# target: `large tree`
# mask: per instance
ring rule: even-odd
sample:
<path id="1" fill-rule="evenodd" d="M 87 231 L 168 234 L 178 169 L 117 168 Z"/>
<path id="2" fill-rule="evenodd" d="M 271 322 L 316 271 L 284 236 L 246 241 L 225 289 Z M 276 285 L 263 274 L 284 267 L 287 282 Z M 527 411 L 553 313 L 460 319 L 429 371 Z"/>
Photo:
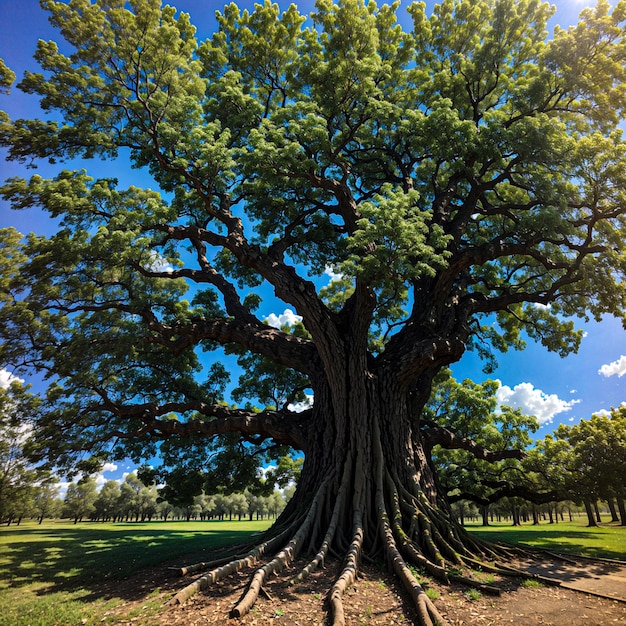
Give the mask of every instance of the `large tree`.
<path id="1" fill-rule="evenodd" d="M 554 499 L 571 499 L 578 503 L 584 503 L 590 527 L 597 525 L 593 504 L 599 499 L 610 501 L 617 500 L 622 525 L 626 525 L 626 510 L 624 504 L 626 493 L 626 405 L 611 409 L 609 416 L 603 413 L 594 414 L 589 420 L 581 420 L 577 425 L 569 426 L 562 424 L 551 434 L 538 441 L 524 461 L 525 468 L 545 487 L 551 487 L 555 492 Z"/>
<path id="2" fill-rule="evenodd" d="M 429 16 L 421 2 L 408 7 L 413 29 L 405 30 L 396 22 L 397 5 L 380 7 L 360 0 L 320 0 L 308 19 L 293 6 L 283 12 L 268 2 L 248 13 L 231 4 L 218 14 L 218 32 L 200 43 L 187 15 L 153 0 L 71 0 L 68 4 L 42 0 L 65 42 L 40 41 L 36 54 L 43 72 L 25 74 L 18 88 L 40 97 L 45 119 L 2 121 L 0 140 L 17 160 L 91 158 L 126 159 L 132 167 L 148 170 L 161 192 L 137 187 L 122 189 L 109 177 L 92 178 L 83 170 L 8 181 L 3 194 L 17 208 L 42 207 L 59 223 L 58 233 L 48 238 L 5 233 L 2 319 L 2 361 L 42 368 L 51 374 L 50 409 L 38 423 L 40 454 L 63 464 L 83 448 L 95 455 L 155 454 L 164 439 L 196 446 L 216 435 L 238 433 L 256 445 L 266 441 L 304 451 L 305 461 L 296 494 L 280 518 L 275 535 L 245 559 L 210 573 L 196 587 L 270 554 L 233 615 L 246 613 L 268 574 L 280 570 L 303 550 L 313 553 L 306 574 L 331 552 L 345 554 L 344 566 L 329 596 L 334 623 L 343 624 L 342 591 L 353 581 L 363 555 L 387 558 L 414 598 L 423 622 L 440 617 L 405 565 L 410 560 L 445 580 L 449 566 L 469 562 L 483 550 L 453 523 L 423 443 L 439 425 L 420 420 L 436 374 L 472 348 L 482 353 L 522 344 L 522 332 L 563 355 L 576 349 L 581 337 L 570 318 L 626 311 L 625 254 L 626 156 L 619 129 L 626 103 L 624 2 L 584 10 L 579 25 L 547 35 L 552 8 L 535 0 L 444 0 Z M 256 372 L 240 382 L 239 395 L 258 391 L 260 408 L 224 403 L 222 371 L 202 369 L 204 353 L 224 349 Z M 302 325 L 280 329 L 268 326 L 255 312 L 268 293 L 302 316 Z M 307 392 L 314 395 L 314 405 L 298 413 L 289 409 Z M 446 444 L 481 453 L 451 431 Z M 336 280 L 325 286 L 321 276 L 330 269 Z"/>
<path id="3" fill-rule="evenodd" d="M 434 382 L 435 388 L 421 415 L 424 444 L 428 455 L 433 461 L 440 487 L 445 491 L 449 502 L 469 500 L 483 506 L 483 519 L 486 519 L 487 507 L 505 497 L 518 496 L 529 498 L 538 503 L 548 502 L 555 494 L 549 487 L 537 489 L 527 478 L 525 469 L 521 464 L 522 453 L 531 443 L 530 433 L 535 432 L 539 426 L 536 417 L 523 414 L 521 410 L 499 405 L 496 393 L 499 387 L 499 381 L 488 380 L 478 385 L 469 379 L 460 383 L 450 376 L 450 372 L 445 369 Z"/>

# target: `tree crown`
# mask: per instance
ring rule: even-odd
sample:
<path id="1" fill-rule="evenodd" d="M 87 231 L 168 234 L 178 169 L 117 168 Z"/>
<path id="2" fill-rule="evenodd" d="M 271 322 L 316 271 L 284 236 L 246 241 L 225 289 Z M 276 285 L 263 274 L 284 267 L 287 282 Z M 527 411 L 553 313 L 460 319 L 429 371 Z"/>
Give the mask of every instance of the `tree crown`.
<path id="1" fill-rule="evenodd" d="M 581 335 L 569 317 L 625 313 L 625 153 L 619 127 L 626 103 L 624 22 L 626 2 L 584 10 L 578 25 L 546 37 L 551 8 L 534 0 L 445 0 L 428 15 L 422 3 L 409 6 L 413 27 L 406 31 L 395 21 L 398 4 L 381 6 L 360 0 L 319 0 L 310 18 L 266 1 L 249 13 L 230 3 L 218 16 L 218 31 L 200 43 L 187 15 L 157 1 L 73 0 L 66 2 L 42 2 L 66 43 L 40 41 L 36 54 L 42 73 L 26 73 L 18 88 L 39 96 L 48 119 L 0 121 L 0 141 L 13 159 L 128 158 L 132 167 L 148 169 L 159 189 L 119 188 L 114 180 L 63 169 L 55 178 L 11 179 L 2 193 L 17 209 L 40 205 L 59 221 L 59 232 L 47 238 L 3 232 L 2 246 L 11 262 L 2 266 L 2 360 L 45 368 L 58 380 L 48 395 L 67 426 L 66 445 L 53 432 L 56 422 L 43 423 L 61 456 L 76 446 L 97 448 L 105 439 L 238 432 L 304 448 L 303 422 L 286 407 L 322 379 L 338 345 L 363 354 L 371 371 L 394 380 L 404 390 L 460 357 L 466 348 L 522 346 L 522 331 L 562 354 L 577 348 Z M 260 395 L 264 410 L 233 409 L 223 402 L 227 375 L 218 365 L 204 372 L 199 349 L 238 352 L 247 368 L 268 373 L 269 364 L 295 372 L 290 392 L 274 373 L 274 389 L 259 379 L 242 379 L 237 397 Z M 270 328 L 255 312 L 270 291 L 303 318 L 298 330 Z M 330 267 L 337 279 L 325 287 L 318 278 Z M 12 77 L 1 65 L 3 86 Z M 274 393 L 283 406 L 269 406 Z"/>

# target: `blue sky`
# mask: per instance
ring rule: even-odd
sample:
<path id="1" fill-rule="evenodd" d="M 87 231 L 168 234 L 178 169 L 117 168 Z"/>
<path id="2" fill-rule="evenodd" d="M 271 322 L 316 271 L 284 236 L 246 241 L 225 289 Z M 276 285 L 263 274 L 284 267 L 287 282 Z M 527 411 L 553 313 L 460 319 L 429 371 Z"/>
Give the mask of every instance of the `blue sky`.
<path id="1" fill-rule="evenodd" d="M 491 377 L 501 381 L 500 394 L 502 401 L 538 416 L 543 425 L 537 436 L 542 436 L 551 431 L 560 423 L 575 423 L 595 412 L 605 411 L 626 401 L 626 333 L 618 320 L 608 318 L 599 323 L 580 324 L 585 333 L 579 353 L 563 359 L 532 343 L 522 352 L 512 352 L 498 356 L 499 368 L 488 376 L 482 372 L 482 364 L 474 354 L 467 354 L 452 369 L 457 379 L 470 378 L 479 382 Z M 32 56 L 38 39 L 59 39 L 47 22 L 47 16 L 39 7 L 38 0 L 0 0 L 0 55 L 20 78 L 25 69 L 36 69 Z M 172 4 L 189 13 L 201 39 L 212 31 L 215 25 L 214 12 L 225 4 L 211 0 L 172 0 Z M 13 212 L 5 203 L 0 202 L 0 227 L 14 226 L 22 232 L 49 233 L 53 225 L 41 212 Z M 147 175 L 136 170 L 96 161 L 83 164 L 91 171 L 102 175 L 103 168 L 112 168 L 122 188 L 131 184 L 150 186 L 152 181 Z M 0 96 L 0 107 L 14 117 L 38 116 L 39 109 L 36 101 L 14 89 L 10 96 Z M 573 23 L 582 8 L 594 4 L 586 0 L 556 0 L 557 13 L 550 23 L 565 27 Z M 20 164 L 4 162 L 0 161 L 0 180 L 16 175 L 30 176 Z M 130 466 L 109 467 L 105 478 L 119 477 L 122 472 L 132 470 Z M 283 315 L 286 307 L 275 301 L 275 309 L 262 310 L 262 316 Z M 304 14 L 313 8 L 313 0 L 304 0 L 296 3 Z M 52 174 L 58 169 L 45 165 L 38 171 L 43 175 Z M 249 0 L 239 1 L 240 7 L 251 7 L 253 3 Z M 7 380 L 6 372 L 0 371 L 0 386 Z M 277 0 L 281 8 L 287 8 L 289 1 Z"/>

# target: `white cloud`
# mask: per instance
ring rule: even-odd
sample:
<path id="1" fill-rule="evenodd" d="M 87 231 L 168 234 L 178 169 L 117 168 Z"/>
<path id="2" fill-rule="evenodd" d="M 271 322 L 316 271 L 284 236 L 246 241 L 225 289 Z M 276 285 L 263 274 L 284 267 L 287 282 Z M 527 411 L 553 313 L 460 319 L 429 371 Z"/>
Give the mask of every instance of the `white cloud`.
<path id="1" fill-rule="evenodd" d="M 609 377 L 617 374 L 621 378 L 626 372 L 626 356 L 621 355 L 619 359 L 608 364 L 602 365 L 598 372 L 600 374 L 606 377 Z"/>
<path id="2" fill-rule="evenodd" d="M 612 415 L 611 411 L 603 408 L 603 409 L 598 410 L 593 412 L 593 415 L 597 415 L 606 417 L 610 417 Z M 626 402 L 623 402 L 616 408 L 621 409 L 626 408 Z"/>
<path id="3" fill-rule="evenodd" d="M 99 491 L 105 483 L 110 479 L 105 478 L 102 473 L 98 473 L 95 477 L 98 492 Z"/>
<path id="4" fill-rule="evenodd" d="M 170 263 L 164 258 L 154 251 L 151 251 L 150 257 L 146 266 L 145 265 L 145 269 L 151 272 L 167 273 L 171 273 L 174 269 Z"/>
<path id="5" fill-rule="evenodd" d="M 302 317 L 296 314 L 290 309 L 286 309 L 283 313 L 277 316 L 276 314 L 272 313 L 264 320 L 271 327 L 279 329 L 286 324 L 291 326 L 297 323 L 302 321 Z"/>
<path id="6" fill-rule="evenodd" d="M 69 485 L 73 483 L 65 481 L 64 481 L 60 481 L 57 486 L 58 490 L 58 497 L 64 500 L 66 496 Z"/>
<path id="7" fill-rule="evenodd" d="M 23 384 L 24 380 L 20 378 L 15 376 L 11 373 L 5 369 L 0 369 L 0 388 L 7 389 L 14 381 L 18 381 L 18 382 Z"/>
<path id="8" fill-rule="evenodd" d="M 306 394 L 306 400 L 293 404 L 289 404 L 288 407 L 289 410 L 297 413 L 302 412 L 310 408 L 313 404 L 313 398 L 314 398 L 312 394 Z"/>
<path id="9" fill-rule="evenodd" d="M 335 272 L 332 267 L 328 266 L 327 265 L 323 273 L 329 276 L 331 282 L 333 281 L 340 280 L 343 278 L 343 274 Z"/>
<path id="10" fill-rule="evenodd" d="M 520 408 L 523 413 L 536 416 L 540 424 L 550 423 L 555 415 L 571 410 L 574 405 L 581 401 L 577 400 L 566 401 L 561 399 L 555 394 L 548 394 L 541 390 L 535 388 L 531 383 L 525 382 L 519 384 L 512 388 L 499 382 L 500 386 L 495 394 L 500 404 L 504 404 L 516 408 Z"/>
<path id="11" fill-rule="evenodd" d="M 99 491 L 102 486 L 111 479 L 104 477 L 104 473 L 113 472 L 117 471 L 118 467 L 116 464 L 107 462 L 104 465 L 102 469 L 95 477 L 98 490 Z"/>

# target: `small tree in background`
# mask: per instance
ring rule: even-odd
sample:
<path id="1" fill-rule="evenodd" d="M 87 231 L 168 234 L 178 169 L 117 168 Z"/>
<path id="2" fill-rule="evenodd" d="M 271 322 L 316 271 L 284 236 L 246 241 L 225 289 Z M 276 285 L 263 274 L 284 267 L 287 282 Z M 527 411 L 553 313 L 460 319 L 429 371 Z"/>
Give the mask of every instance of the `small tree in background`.
<path id="1" fill-rule="evenodd" d="M 68 487 L 64 501 L 63 516 L 73 519 L 75 524 L 82 520 L 83 518 L 88 517 L 95 513 L 96 509 L 95 504 L 98 497 L 97 486 L 95 478 L 89 476 L 81 478 L 77 483 L 71 483 Z"/>
<path id="2" fill-rule="evenodd" d="M 0 522 L 10 523 L 14 520 L 19 523 L 23 516 L 33 513 L 35 509 L 35 497 L 38 483 L 45 480 L 47 476 L 46 472 L 36 468 L 29 462 L 27 454 L 32 431 L 32 427 L 38 407 L 38 401 L 19 380 L 13 377 L 6 388 L 0 386 Z"/>

